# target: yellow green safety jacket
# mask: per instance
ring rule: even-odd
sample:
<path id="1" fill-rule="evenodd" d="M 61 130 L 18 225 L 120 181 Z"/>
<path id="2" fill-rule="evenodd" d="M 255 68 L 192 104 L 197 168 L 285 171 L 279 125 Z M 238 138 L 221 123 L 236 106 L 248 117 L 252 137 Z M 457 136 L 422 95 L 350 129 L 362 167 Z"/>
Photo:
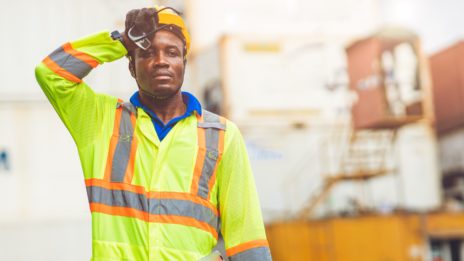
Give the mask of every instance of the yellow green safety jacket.
<path id="1" fill-rule="evenodd" d="M 128 52 L 120 42 L 111 38 L 109 32 L 101 32 L 63 45 L 48 56 L 36 67 L 36 77 L 42 89 L 71 134 L 77 146 L 85 178 L 85 182 L 92 215 L 92 261 L 121 260 L 197 260 L 209 254 L 217 242 L 219 230 L 223 234 L 227 255 L 231 261 L 262 261 L 271 260 L 253 177 L 243 139 L 237 127 L 232 122 L 204 110 L 201 115 L 195 113 L 177 123 L 161 143 L 150 118 L 144 110 L 111 96 L 95 93 L 82 79 L 97 65 L 119 59 Z"/>

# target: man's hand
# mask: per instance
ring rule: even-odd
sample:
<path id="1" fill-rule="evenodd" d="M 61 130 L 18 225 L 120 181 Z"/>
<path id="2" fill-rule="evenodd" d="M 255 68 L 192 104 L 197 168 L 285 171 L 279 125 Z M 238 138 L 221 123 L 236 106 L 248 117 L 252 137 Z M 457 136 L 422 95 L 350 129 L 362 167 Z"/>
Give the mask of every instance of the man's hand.
<path id="1" fill-rule="evenodd" d="M 134 42 L 129 39 L 126 32 L 127 31 L 121 33 L 121 35 L 123 40 L 123 44 L 126 49 L 130 55 L 131 54 L 133 53 L 133 52 L 137 47 Z"/>
<path id="2" fill-rule="evenodd" d="M 141 32 L 147 33 L 151 32 L 155 27 L 157 23 L 157 16 L 156 12 L 157 12 L 155 8 L 145 8 L 141 9 L 135 9 L 130 11 L 126 14 L 125 27 L 125 32 L 122 33 L 123 43 L 128 51 L 130 53 L 139 47 L 137 47 L 134 42 L 131 41 L 127 35 L 127 33 L 131 28 L 138 34 L 143 33 Z"/>

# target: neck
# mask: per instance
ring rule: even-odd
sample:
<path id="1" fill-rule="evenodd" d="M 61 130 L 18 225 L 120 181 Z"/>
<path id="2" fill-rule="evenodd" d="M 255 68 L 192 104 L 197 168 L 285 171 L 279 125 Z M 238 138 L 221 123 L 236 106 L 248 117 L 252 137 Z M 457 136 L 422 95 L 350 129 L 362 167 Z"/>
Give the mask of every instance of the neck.
<path id="1" fill-rule="evenodd" d="M 157 97 L 148 93 L 144 91 L 139 91 L 139 96 L 143 105 L 147 107 L 156 114 L 157 117 L 165 124 L 166 124 L 172 119 L 176 117 L 180 116 L 184 114 L 186 110 L 186 106 L 183 101 L 182 94 L 179 90 L 174 96 L 168 97 Z"/>

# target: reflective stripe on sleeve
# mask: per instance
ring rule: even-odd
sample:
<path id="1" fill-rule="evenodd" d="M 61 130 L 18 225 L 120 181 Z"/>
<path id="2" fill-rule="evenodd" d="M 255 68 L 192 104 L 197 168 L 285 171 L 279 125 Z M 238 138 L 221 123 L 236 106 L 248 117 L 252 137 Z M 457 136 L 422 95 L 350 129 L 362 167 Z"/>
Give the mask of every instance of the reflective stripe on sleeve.
<path id="1" fill-rule="evenodd" d="M 247 242 L 231 248 L 227 249 L 226 253 L 228 257 L 231 261 L 253 261 L 258 260 L 263 261 L 272 260 L 267 240 L 256 240 Z"/>
<path id="2" fill-rule="evenodd" d="M 272 259 L 270 253 L 270 249 L 267 247 L 258 247 L 260 248 L 255 248 L 242 252 L 239 253 L 232 256 L 228 256 L 229 260 L 232 261 L 272 261 Z"/>
<path id="3" fill-rule="evenodd" d="M 60 76 L 70 81 L 78 83 L 79 83 L 83 81 L 71 73 L 67 71 L 54 62 L 50 57 L 47 57 L 42 61 L 45 66 L 46 66 L 55 73 Z"/>
<path id="4" fill-rule="evenodd" d="M 99 64 L 97 60 L 90 56 L 82 52 L 73 49 L 71 45 L 68 43 L 52 52 L 44 61 L 44 64 L 56 73 L 61 76 L 71 81 L 78 82 L 83 78 L 94 68 Z"/>

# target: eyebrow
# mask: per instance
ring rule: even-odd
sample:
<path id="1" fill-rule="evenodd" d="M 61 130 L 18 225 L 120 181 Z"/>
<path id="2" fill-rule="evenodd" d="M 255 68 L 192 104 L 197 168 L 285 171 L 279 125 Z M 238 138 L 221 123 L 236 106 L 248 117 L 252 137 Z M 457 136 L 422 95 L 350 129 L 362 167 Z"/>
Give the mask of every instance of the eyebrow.
<path id="1" fill-rule="evenodd" d="M 176 45 L 174 44 L 167 44 L 166 48 L 170 49 L 168 48 L 174 48 L 178 50 L 183 50 Z"/>
<path id="2" fill-rule="evenodd" d="M 183 45 L 182 48 L 179 48 L 178 45 L 169 43 L 166 43 L 164 49 L 169 49 L 173 48 L 181 53 L 182 56 L 183 54 Z M 138 53 L 139 52 L 146 53 L 148 51 L 154 51 L 158 49 L 152 45 L 146 50 L 143 50 L 139 48 L 137 48 Z"/>

